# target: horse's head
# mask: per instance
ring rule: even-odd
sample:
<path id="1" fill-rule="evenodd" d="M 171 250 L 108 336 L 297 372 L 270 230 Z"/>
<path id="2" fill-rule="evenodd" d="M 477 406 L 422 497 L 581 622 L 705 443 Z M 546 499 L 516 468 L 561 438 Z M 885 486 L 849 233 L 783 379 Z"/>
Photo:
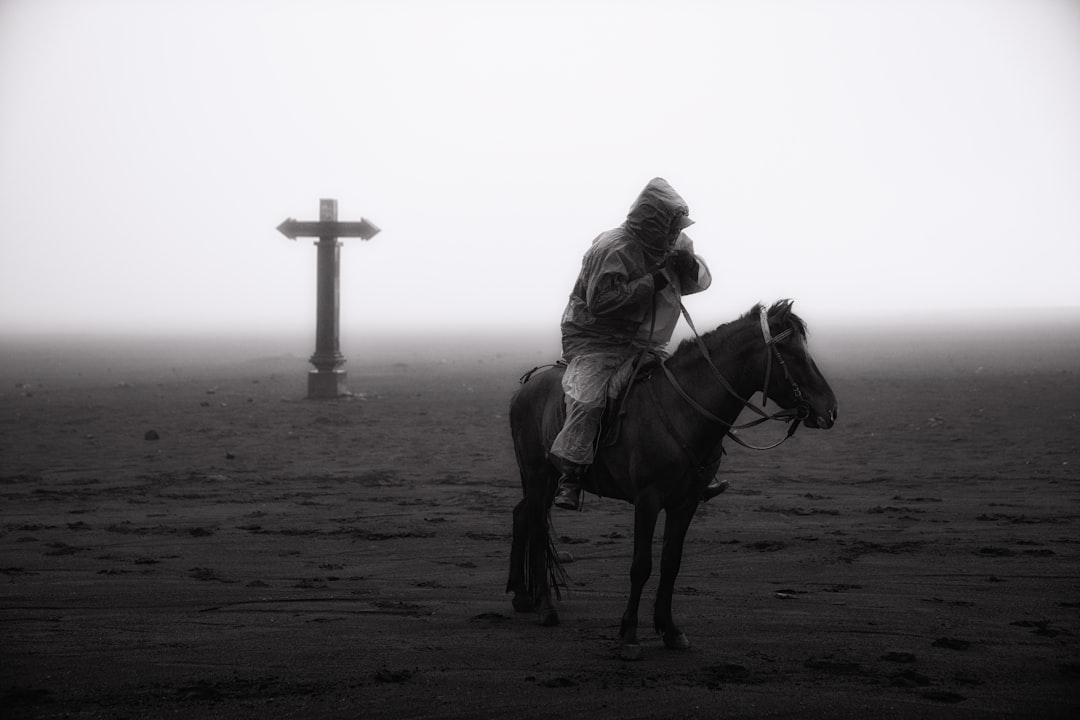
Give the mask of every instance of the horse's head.
<path id="1" fill-rule="evenodd" d="M 837 418 L 838 405 L 836 397 L 808 351 L 805 323 L 791 310 L 792 300 L 775 302 L 767 311 L 760 307 L 760 322 L 765 349 L 763 387 L 767 396 L 783 408 L 791 410 L 808 428 L 831 429 Z"/>

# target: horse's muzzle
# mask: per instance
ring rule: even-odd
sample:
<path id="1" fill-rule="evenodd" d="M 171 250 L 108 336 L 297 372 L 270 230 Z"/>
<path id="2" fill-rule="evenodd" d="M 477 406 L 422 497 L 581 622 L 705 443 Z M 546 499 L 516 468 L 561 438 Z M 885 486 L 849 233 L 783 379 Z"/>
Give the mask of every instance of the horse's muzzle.
<path id="1" fill-rule="evenodd" d="M 819 412 L 807 404 L 805 407 L 806 415 L 803 419 L 807 427 L 818 429 L 828 429 L 832 428 L 836 421 L 838 414 L 838 407 L 834 405 L 827 409 Z M 799 407 L 800 417 L 802 417 L 803 406 Z"/>

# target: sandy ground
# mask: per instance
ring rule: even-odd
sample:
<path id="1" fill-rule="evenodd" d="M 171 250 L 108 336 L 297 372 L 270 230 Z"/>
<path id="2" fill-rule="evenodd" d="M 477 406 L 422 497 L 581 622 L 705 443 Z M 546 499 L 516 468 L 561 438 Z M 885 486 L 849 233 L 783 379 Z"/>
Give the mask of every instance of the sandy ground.
<path id="1" fill-rule="evenodd" d="M 555 513 L 560 548 L 573 554 L 558 628 L 539 628 L 533 616 L 514 613 L 504 592 L 512 507 L 521 495 L 505 416 L 519 374 L 548 358 L 532 352 L 425 355 L 414 350 L 349 360 L 351 399 L 306 401 L 304 357 L 233 347 L 231 353 L 40 339 L 6 343 L 0 357 L 0 711 L 4 718 L 477 718 L 583 716 L 598 718 L 913 718 L 1075 717 L 1080 705 L 1080 417 L 1080 352 L 1074 325 L 1026 335 L 965 337 L 931 332 L 925 348 L 902 338 L 823 334 L 811 343 L 840 400 L 840 423 L 830 432 L 802 431 L 781 448 L 764 454 L 733 447 L 725 463 L 733 489 L 702 507 L 690 531 L 674 611 L 694 646 L 687 652 L 670 651 L 646 632 L 640 662 L 618 659 L 618 622 L 628 588 L 631 507 L 589 495 L 583 513 Z"/>

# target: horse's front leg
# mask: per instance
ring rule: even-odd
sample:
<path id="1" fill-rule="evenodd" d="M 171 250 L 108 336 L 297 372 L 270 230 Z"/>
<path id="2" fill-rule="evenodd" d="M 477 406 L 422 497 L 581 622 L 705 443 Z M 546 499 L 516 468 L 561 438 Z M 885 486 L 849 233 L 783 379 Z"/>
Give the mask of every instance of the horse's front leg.
<path id="1" fill-rule="evenodd" d="M 675 581 L 680 569 L 685 538 L 690 524 L 694 516 L 698 502 L 695 500 L 684 505 L 666 510 L 665 528 L 661 561 L 661 572 L 654 612 L 654 622 L 656 631 L 662 635 L 665 647 L 683 650 L 690 648 L 690 644 L 684 633 L 675 625 L 672 615 L 672 598 Z"/>
<path id="2" fill-rule="evenodd" d="M 640 650 L 637 637 L 638 611 L 643 588 L 651 573 L 652 560 L 651 555 L 651 544 L 660 507 L 660 500 L 655 492 L 647 491 L 642 493 L 635 499 L 634 548 L 630 574 L 631 582 L 631 590 L 627 606 L 623 615 L 621 625 L 622 654 L 624 658 L 633 659 L 640 657 Z"/>

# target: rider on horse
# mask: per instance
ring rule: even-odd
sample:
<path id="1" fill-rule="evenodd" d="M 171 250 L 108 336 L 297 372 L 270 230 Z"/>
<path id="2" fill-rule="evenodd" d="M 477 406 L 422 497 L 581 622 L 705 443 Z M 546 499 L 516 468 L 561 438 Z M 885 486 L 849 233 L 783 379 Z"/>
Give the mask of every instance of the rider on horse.
<path id="1" fill-rule="evenodd" d="M 594 459 L 602 414 L 609 398 L 616 398 L 630 381 L 639 357 L 645 352 L 663 358 L 679 317 L 681 296 L 706 290 L 712 278 L 702 258 L 694 253 L 692 240 L 682 231 L 692 223 L 687 204 L 663 178 L 652 179 L 631 206 L 625 223 L 598 236 L 586 253 L 561 321 L 563 357 L 568 363 L 562 382 L 566 406 L 566 419 L 550 450 L 550 457 L 561 473 L 554 504 L 560 508 L 581 509 L 580 479 Z M 705 492 L 706 499 L 726 489 L 726 483 L 714 477 Z"/>

